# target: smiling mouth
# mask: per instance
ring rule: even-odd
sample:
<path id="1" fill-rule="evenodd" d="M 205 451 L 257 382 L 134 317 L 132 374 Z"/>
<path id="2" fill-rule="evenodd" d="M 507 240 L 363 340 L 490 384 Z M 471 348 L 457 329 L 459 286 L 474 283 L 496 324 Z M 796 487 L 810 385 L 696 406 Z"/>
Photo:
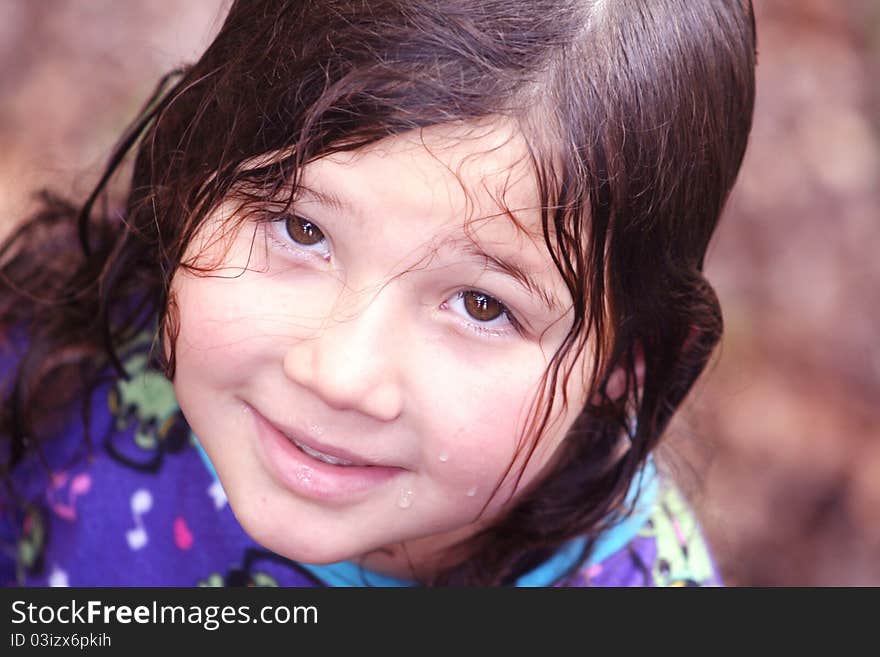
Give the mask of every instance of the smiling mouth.
<path id="1" fill-rule="evenodd" d="M 352 466 L 359 465 L 351 461 L 326 454 L 301 443 L 285 434 L 289 441 L 306 454 L 322 462 L 338 466 Z M 361 466 L 365 468 L 370 466 Z"/>
<path id="2" fill-rule="evenodd" d="M 360 500 L 388 484 L 405 473 L 405 468 L 384 464 L 380 461 L 330 445 L 316 444 L 292 427 L 285 429 L 269 421 L 253 407 L 246 405 L 246 409 L 252 412 L 255 423 L 259 459 L 272 478 L 282 487 L 295 495 L 329 504 L 347 504 L 355 500 Z"/>

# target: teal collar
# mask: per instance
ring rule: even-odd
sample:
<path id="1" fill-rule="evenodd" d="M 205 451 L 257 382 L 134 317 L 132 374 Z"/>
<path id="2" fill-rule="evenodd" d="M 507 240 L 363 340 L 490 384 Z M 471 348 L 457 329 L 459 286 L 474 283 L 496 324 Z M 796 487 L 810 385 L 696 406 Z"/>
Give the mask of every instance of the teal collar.
<path id="1" fill-rule="evenodd" d="M 599 536 L 585 565 L 600 563 L 620 550 L 633 540 L 648 520 L 659 490 L 658 476 L 653 461 L 649 459 L 640 476 L 633 478 L 624 506 L 628 508 L 638 499 L 638 503 L 630 515 L 614 525 Z M 416 586 L 415 582 L 395 578 L 370 571 L 351 561 L 343 561 L 325 565 L 299 564 L 329 586 L 344 587 L 403 587 Z M 586 538 L 578 537 L 564 544 L 551 558 L 517 579 L 516 587 L 543 587 L 552 585 L 577 566 L 586 542 Z M 195 435 L 190 435 L 206 467 L 216 480 L 218 475 Z"/>

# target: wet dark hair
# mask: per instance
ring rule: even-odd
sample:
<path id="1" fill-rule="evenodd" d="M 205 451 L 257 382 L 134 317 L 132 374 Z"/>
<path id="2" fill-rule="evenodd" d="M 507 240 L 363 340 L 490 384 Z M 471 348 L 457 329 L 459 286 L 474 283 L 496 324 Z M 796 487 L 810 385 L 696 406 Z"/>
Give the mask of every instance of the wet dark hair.
<path id="1" fill-rule="evenodd" d="M 155 322 L 174 342 L 178 318 L 169 283 L 196 231 L 215 207 L 232 194 L 245 194 L 252 203 L 295 193 L 301 167 L 319 156 L 357 149 L 394 135 L 431 126 L 501 116 L 517 121 L 528 144 L 540 186 L 543 238 L 573 300 L 573 325 L 546 372 L 544 391 L 523 449 L 528 454 L 546 427 L 553 394 L 591 338 L 595 355 L 588 382 L 591 394 L 541 483 L 528 488 L 502 517 L 461 546 L 463 557 L 432 574 L 426 584 L 509 584 L 574 536 L 595 537 L 622 507 L 627 489 L 659 442 L 670 419 L 705 366 L 723 331 L 719 302 L 702 273 L 705 253 L 746 149 L 754 99 L 755 29 L 749 0 L 372 0 L 252 0 L 234 3 L 217 37 L 197 63 L 169 75 L 118 145 L 94 193 L 80 207 L 44 193 L 42 208 L 0 246 L 0 321 L 7 331 L 24 326 L 28 347 L 3 404 L 2 435 L 9 437 L 5 474 L 29 451 L 41 451 L 38 427 L 50 389 L 68 401 L 93 388 L 108 369 L 124 375 L 118 349 Z M 98 202 L 129 150 L 137 153 L 124 214 L 110 212 Z M 612 399 L 607 384 L 615 369 L 625 373 L 625 393 Z M 169 378 L 174 376 L 174 353 L 162 363 Z M 635 374 L 643 362 L 643 382 Z"/>

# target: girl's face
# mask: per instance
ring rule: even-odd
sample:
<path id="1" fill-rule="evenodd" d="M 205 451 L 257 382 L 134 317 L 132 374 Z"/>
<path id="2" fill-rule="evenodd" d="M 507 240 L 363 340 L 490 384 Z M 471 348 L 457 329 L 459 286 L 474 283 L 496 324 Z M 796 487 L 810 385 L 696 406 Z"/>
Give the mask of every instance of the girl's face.
<path id="1" fill-rule="evenodd" d="M 195 264 L 218 268 L 206 275 L 179 270 L 172 283 L 181 315 L 174 386 L 182 410 L 216 468 L 238 520 L 253 538 L 276 553 L 307 563 L 326 563 L 365 555 L 365 566 L 407 578 L 428 572 L 446 547 L 476 531 L 500 512 L 548 463 L 585 399 L 583 363 L 577 363 L 569 387 L 569 410 L 562 411 L 557 393 L 552 421 L 514 490 L 523 455 L 518 447 L 546 366 L 570 327 L 570 297 L 542 241 L 536 181 L 521 137 L 502 123 L 479 135 L 441 128 L 390 138 L 359 152 L 327 156 L 304 167 L 303 190 L 287 214 L 270 207 L 235 231 L 220 232 L 234 208 L 222 207 L 209 218 L 190 248 Z"/>

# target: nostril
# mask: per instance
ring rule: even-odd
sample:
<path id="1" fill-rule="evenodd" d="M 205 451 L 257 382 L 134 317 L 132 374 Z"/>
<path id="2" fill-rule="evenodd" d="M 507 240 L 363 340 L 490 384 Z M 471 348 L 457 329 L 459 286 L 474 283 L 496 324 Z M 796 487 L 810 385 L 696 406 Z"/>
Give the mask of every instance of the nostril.
<path id="1" fill-rule="evenodd" d="M 391 382 L 387 382 L 371 389 L 363 404 L 365 411 L 375 418 L 385 422 L 390 422 L 398 418 L 401 414 L 403 410 L 403 392 L 398 384 Z"/>

